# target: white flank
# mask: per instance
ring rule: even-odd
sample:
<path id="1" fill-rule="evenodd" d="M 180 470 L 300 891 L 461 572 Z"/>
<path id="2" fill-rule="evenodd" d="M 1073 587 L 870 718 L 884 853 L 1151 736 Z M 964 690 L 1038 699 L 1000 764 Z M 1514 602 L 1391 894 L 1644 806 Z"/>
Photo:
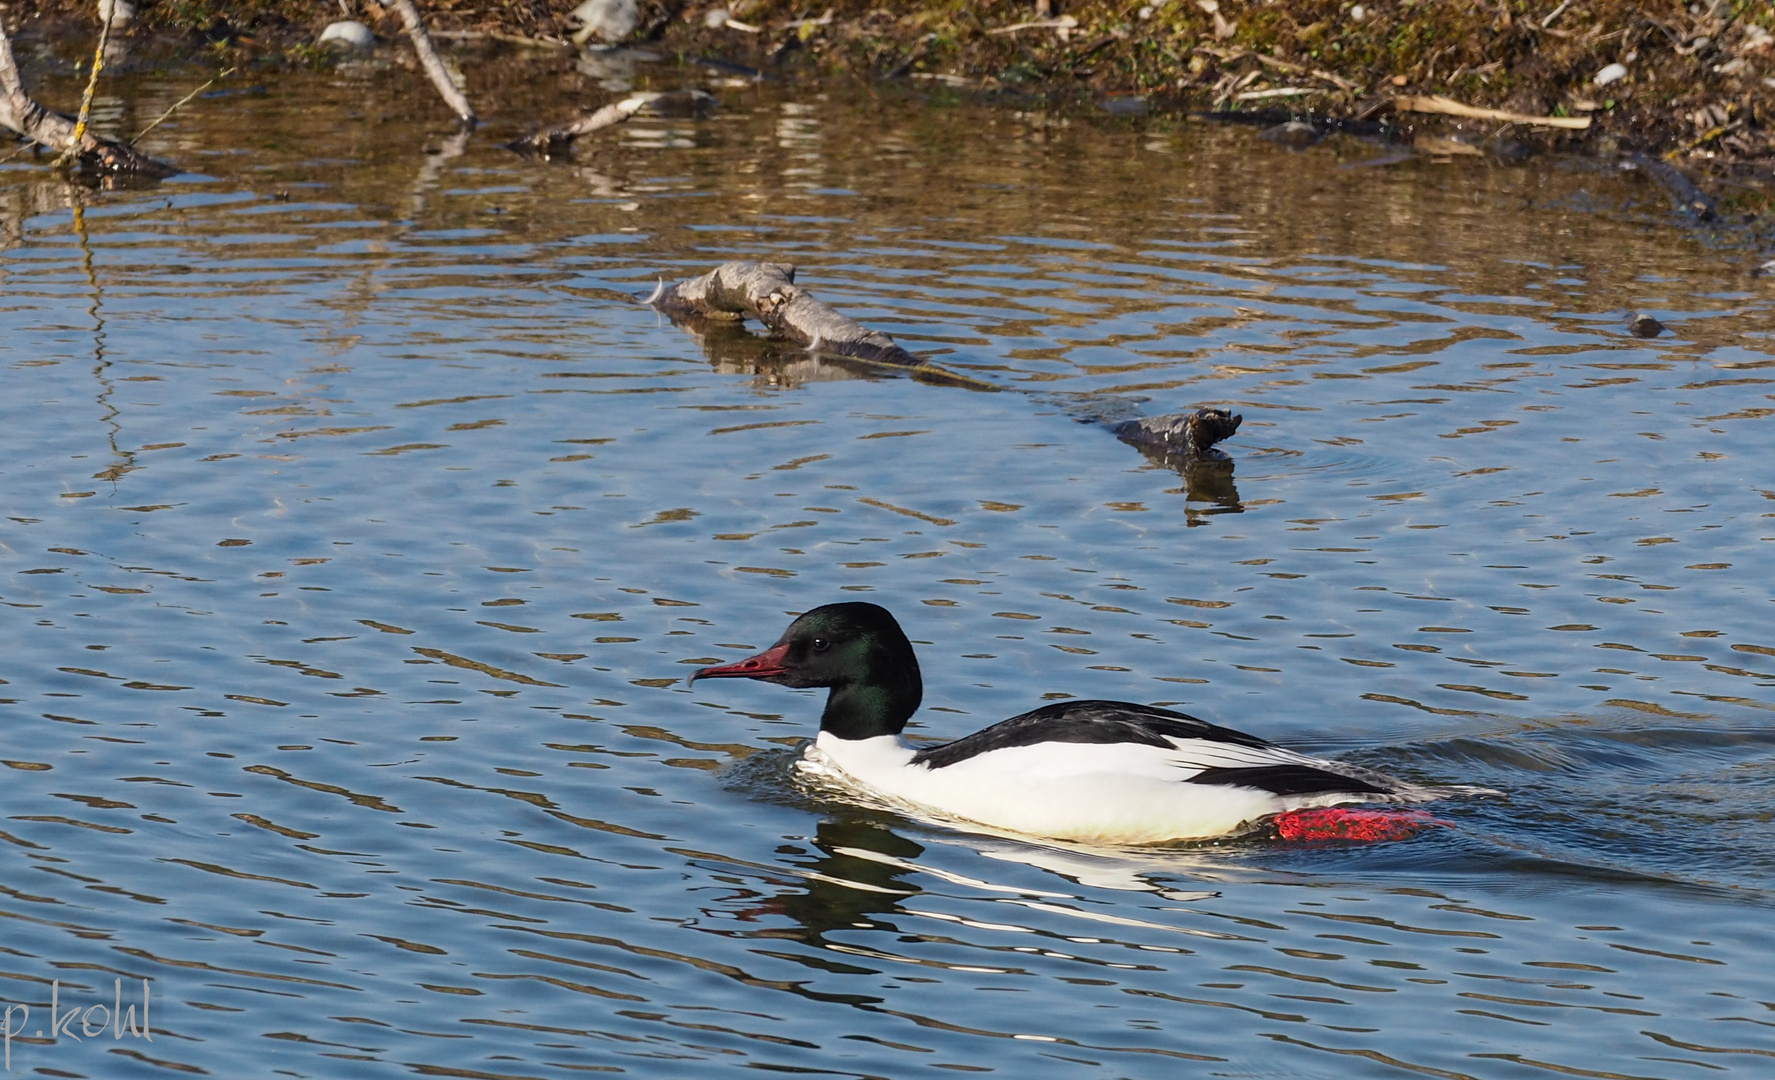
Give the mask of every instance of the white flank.
<path id="1" fill-rule="evenodd" d="M 1215 837 L 1243 831 L 1256 821 L 1287 810 L 1371 801 L 1415 801 L 1432 795 L 1410 788 L 1393 797 L 1328 794 L 1283 796 L 1248 787 L 1186 782 L 1203 769 L 1301 764 L 1346 774 L 1349 768 L 1276 747 L 1252 747 L 1200 739 L 1174 739 L 1172 749 L 1134 744 L 1044 743 L 995 749 L 939 769 L 913 763 L 915 748 L 896 735 L 845 741 L 822 731 L 798 765 L 809 773 L 858 785 L 879 797 L 936 813 L 1032 835 L 1093 843 L 1134 844 Z"/>

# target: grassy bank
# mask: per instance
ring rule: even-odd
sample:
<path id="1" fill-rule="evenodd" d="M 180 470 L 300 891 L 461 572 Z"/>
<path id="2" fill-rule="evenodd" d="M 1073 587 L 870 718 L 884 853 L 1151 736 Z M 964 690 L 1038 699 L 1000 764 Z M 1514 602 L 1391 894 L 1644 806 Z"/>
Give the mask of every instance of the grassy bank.
<path id="1" fill-rule="evenodd" d="M 879 0 L 640 0 L 636 27 L 626 40 L 687 57 L 711 56 L 765 71 L 873 79 L 924 77 L 971 89 L 1048 95 L 1141 98 L 1157 107 L 1290 111 L 1329 117 L 1382 119 L 1395 114 L 1399 97 L 1445 96 L 1460 103 L 1525 116 L 1593 119 L 1582 132 L 1499 121 L 1459 121 L 1463 138 L 1483 139 L 1508 126 L 1512 138 L 1657 153 L 1685 163 L 1728 162 L 1775 166 L 1775 6 L 1764 0 L 1481 0 L 1457 4 L 1439 0 L 1174 0 L 1148 3 L 1137 0 L 916 0 L 888 5 Z M 132 33 L 176 32 L 273 52 L 298 46 L 342 13 L 339 4 L 307 0 L 144 0 Z M 419 0 L 433 27 L 559 41 L 573 32 L 572 0 Z M 93 5 L 53 0 L 13 0 L 8 22 L 88 15 Z M 353 15 L 391 39 L 399 35 L 399 19 L 373 0 L 348 0 Z"/>

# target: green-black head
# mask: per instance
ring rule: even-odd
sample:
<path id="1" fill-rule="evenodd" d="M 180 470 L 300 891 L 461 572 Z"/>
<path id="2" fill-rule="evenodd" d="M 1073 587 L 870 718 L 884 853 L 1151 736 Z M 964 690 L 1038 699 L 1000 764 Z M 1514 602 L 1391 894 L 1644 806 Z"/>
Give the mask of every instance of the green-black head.
<path id="1" fill-rule="evenodd" d="M 922 700 L 922 680 L 913 648 L 895 619 L 884 607 L 863 601 L 823 605 L 796 618 L 773 646 L 756 656 L 731 664 L 702 668 L 692 675 L 690 683 L 702 678 L 749 678 L 797 688 L 830 687 L 820 730 L 848 740 L 900 734 Z"/>

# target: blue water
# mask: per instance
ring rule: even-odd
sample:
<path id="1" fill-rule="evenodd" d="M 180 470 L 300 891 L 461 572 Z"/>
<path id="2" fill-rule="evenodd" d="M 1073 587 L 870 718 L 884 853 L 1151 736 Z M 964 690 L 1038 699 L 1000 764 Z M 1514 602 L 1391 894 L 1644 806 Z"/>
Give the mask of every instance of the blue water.
<path id="1" fill-rule="evenodd" d="M 1663 217 L 1663 195 L 1628 171 L 1581 161 L 1345 168 L 1382 150 L 1335 140 L 1302 153 L 1179 119 L 1042 115 L 903 95 L 728 87 L 710 118 L 638 119 L 562 162 L 523 161 L 495 144 L 559 102 L 560 70 L 512 67 L 491 127 L 465 140 L 400 72 L 301 73 L 181 111 L 147 145 L 195 172 L 136 191 L 76 191 L 22 160 L 0 167 L 0 471 L 5 730 L 0 753 L 0 1006 L 12 1006 L 11 1069 L 80 1076 L 693 1076 L 740 1068 L 850 1076 L 1710 1077 L 1767 1075 L 1775 1046 L 1775 985 L 1765 960 L 1775 876 L 1775 632 L 1770 629 L 1775 293 L 1742 274 L 1731 248 Z M 1487 785 L 1505 796 L 1434 805 L 1441 826 L 1401 842 L 1357 847 L 1244 841 L 1147 851 L 1075 848 L 920 823 L 798 787 L 789 763 L 818 720 L 818 697 L 754 683 L 683 684 L 688 671 L 769 645 L 794 611 L 857 596 L 891 607 L 920 647 L 928 692 L 916 735 L 948 738 L 1063 695 L 1155 700 L 1298 747 L 1430 782 Z M 986 389 L 926 382 L 803 355 L 745 333 L 680 329 L 626 298 L 733 257 L 793 261 L 814 293 Z M 1102 420 L 1211 403 L 1243 413 L 1231 478 L 1182 474 L 1115 440 Z M 191 80 L 144 76 L 107 115 L 158 115 Z M 148 991 L 152 1041 L 103 1025 Z M 1624 332 L 1633 310 L 1670 324 L 1655 341 Z"/>

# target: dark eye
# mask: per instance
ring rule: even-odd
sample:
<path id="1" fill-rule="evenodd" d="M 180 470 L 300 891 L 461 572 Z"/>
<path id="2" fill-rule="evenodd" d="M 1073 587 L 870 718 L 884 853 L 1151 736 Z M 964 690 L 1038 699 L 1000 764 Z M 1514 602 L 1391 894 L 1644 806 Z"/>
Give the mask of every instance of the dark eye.
<path id="1" fill-rule="evenodd" d="M 811 644 L 812 649 L 816 652 L 824 652 L 830 647 L 830 643 L 827 639 L 821 638 L 814 638 Z"/>

